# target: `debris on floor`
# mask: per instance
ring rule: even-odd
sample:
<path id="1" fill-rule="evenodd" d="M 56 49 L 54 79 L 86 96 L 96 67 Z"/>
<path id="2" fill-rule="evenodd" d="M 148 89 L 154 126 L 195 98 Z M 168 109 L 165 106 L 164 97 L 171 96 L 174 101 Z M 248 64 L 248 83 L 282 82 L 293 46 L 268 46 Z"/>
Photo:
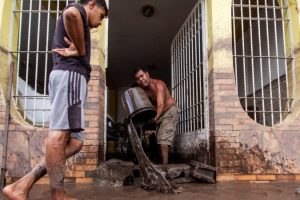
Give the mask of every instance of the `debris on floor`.
<path id="1" fill-rule="evenodd" d="M 140 168 L 132 162 L 128 162 L 116 159 L 112 159 L 107 161 L 100 164 L 95 170 L 90 172 L 88 176 L 94 178 L 96 185 L 101 186 L 115 186 L 113 187 L 132 185 L 142 185 L 142 180 Z M 161 171 L 161 174 L 169 181 L 174 184 L 190 183 L 195 182 L 202 182 L 215 183 L 215 178 L 216 168 L 212 166 L 208 165 L 192 160 L 190 164 L 169 164 L 166 171 Z M 159 169 L 162 167 L 158 165 L 154 165 Z"/>
<path id="2" fill-rule="evenodd" d="M 202 180 L 206 181 L 210 183 L 215 183 L 215 178 L 216 168 L 212 166 L 208 165 L 195 161 L 191 161 L 191 165 L 192 167 L 190 175 L 194 178 L 198 180 Z"/>
<path id="3" fill-rule="evenodd" d="M 134 181 L 133 172 L 134 166 L 133 162 L 128 162 L 116 159 L 112 159 L 105 162 L 101 163 L 91 175 L 94 179 L 95 180 L 95 184 L 101 186 L 105 186 L 109 185 L 114 186 L 132 185 Z"/>

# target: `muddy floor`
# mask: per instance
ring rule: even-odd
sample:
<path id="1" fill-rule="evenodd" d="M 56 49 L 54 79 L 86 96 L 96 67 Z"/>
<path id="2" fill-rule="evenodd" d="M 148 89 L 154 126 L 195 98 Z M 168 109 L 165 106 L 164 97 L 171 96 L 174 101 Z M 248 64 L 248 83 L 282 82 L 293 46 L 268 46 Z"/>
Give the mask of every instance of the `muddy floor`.
<path id="1" fill-rule="evenodd" d="M 300 195 L 295 194 L 295 189 L 300 186 L 300 182 L 267 183 L 247 183 L 243 182 L 239 183 L 225 183 L 209 184 L 203 183 L 183 184 L 184 191 L 179 194 L 165 194 L 154 191 L 146 191 L 137 186 L 124 186 L 120 187 L 100 186 L 77 184 L 78 185 L 70 184 L 66 184 L 66 188 L 67 192 L 81 200 L 96 200 L 100 199 L 107 200 L 201 200 L 199 199 L 208 200 L 296 200 L 300 200 Z M 46 200 L 50 199 L 49 186 L 47 185 L 35 185 L 30 194 L 30 200 Z M 0 200 L 6 199 L 0 192 Z"/>

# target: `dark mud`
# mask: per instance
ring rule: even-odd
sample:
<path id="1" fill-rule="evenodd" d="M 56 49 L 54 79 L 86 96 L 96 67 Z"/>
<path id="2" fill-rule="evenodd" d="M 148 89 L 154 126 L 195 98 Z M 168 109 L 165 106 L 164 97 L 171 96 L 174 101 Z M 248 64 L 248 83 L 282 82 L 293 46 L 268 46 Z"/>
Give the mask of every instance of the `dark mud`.
<path id="1" fill-rule="evenodd" d="M 300 200 L 300 194 L 295 194 L 296 188 L 300 186 L 300 182 L 262 183 L 255 183 L 235 182 L 233 183 L 225 183 L 209 184 L 203 183 L 183 184 L 184 191 L 179 194 L 175 194 L 169 193 L 165 194 L 154 190 L 152 191 L 147 191 L 137 186 L 128 186 L 118 187 L 87 185 L 79 184 L 75 185 L 75 184 L 66 183 L 65 187 L 68 194 L 76 197 L 81 200 L 136 200 L 204 200 L 280 200 Z M 30 200 L 43 200 L 50 199 L 50 194 L 49 185 L 35 185 L 30 194 Z M 0 192 L 0 198 L 1 200 L 5 199 Z"/>

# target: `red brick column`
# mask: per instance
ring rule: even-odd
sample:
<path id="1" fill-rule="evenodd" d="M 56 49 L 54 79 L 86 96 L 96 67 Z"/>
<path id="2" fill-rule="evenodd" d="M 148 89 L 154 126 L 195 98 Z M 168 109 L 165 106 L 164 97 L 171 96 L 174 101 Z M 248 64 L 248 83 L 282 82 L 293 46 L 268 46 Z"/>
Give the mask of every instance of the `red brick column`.
<path id="1" fill-rule="evenodd" d="M 87 103 L 85 109 L 85 120 L 86 128 L 85 130 L 86 136 L 83 147 L 80 153 L 76 156 L 75 160 L 75 164 L 71 161 L 69 166 L 71 170 L 67 173 L 70 177 L 75 177 L 77 182 L 86 183 L 94 180 L 86 174 L 90 171 L 93 171 L 97 166 L 100 161 L 103 161 L 104 155 L 104 110 L 105 76 L 104 72 L 100 66 L 92 66 L 91 78 L 88 85 L 88 96 Z"/>

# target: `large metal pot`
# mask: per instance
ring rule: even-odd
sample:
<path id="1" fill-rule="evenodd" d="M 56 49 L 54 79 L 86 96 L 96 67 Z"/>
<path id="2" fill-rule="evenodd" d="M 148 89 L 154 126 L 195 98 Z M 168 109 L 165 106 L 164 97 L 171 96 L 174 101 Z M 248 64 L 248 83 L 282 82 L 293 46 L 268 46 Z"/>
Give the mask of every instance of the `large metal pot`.
<path id="1" fill-rule="evenodd" d="M 155 117 L 156 113 L 156 109 L 155 108 L 150 101 L 143 89 L 138 87 L 134 87 L 129 89 L 125 91 L 121 99 L 125 110 L 126 116 L 126 118 L 130 119 L 131 118 L 134 123 L 144 123 L 151 119 Z"/>

